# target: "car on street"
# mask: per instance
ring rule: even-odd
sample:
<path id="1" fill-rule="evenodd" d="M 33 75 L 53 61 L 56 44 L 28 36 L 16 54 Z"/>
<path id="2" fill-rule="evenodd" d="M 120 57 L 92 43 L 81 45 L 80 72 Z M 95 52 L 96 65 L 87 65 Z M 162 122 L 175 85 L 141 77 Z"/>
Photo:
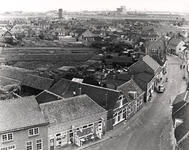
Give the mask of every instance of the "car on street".
<path id="1" fill-rule="evenodd" d="M 165 90 L 165 85 L 161 84 L 162 85 L 158 85 L 156 89 L 157 92 L 159 93 L 163 93 Z"/>

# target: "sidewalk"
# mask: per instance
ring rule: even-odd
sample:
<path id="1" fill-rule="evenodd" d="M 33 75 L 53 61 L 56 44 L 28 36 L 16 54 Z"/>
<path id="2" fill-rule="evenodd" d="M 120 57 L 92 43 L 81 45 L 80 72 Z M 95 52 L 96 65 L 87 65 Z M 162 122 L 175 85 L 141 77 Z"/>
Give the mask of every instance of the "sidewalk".
<path id="1" fill-rule="evenodd" d="M 114 137 L 120 136 L 118 135 L 122 134 L 122 132 L 130 128 L 132 125 L 133 124 L 139 119 L 141 115 L 143 115 L 145 111 L 149 109 L 152 103 L 150 101 L 149 103 L 145 104 L 147 103 L 144 103 L 143 107 L 132 117 L 127 121 L 124 121 L 120 123 L 115 127 L 114 128 L 114 129 L 106 133 L 101 140 L 90 143 L 87 144 L 82 146 L 82 148 L 78 148 L 77 150 L 79 150 L 84 149 L 96 144 L 100 143 Z"/>
<path id="2" fill-rule="evenodd" d="M 175 134 L 171 132 L 173 132 L 172 129 L 173 124 L 172 120 L 172 116 L 170 115 L 164 122 L 164 124 L 162 128 L 161 136 L 160 137 L 159 149 L 162 150 L 171 150 L 175 147 L 173 147 L 172 135 Z M 178 80 L 179 85 L 178 86 L 178 92 L 177 94 L 175 93 L 176 95 L 171 97 L 172 101 L 176 98 L 177 95 L 178 94 L 185 92 L 187 87 L 186 80 L 185 80 L 181 78 L 179 82 Z M 172 107 L 171 109 L 171 103 L 170 105 L 170 108 L 169 108 L 171 112 Z M 184 70 L 185 71 L 184 69 L 182 73 L 184 74 Z"/>

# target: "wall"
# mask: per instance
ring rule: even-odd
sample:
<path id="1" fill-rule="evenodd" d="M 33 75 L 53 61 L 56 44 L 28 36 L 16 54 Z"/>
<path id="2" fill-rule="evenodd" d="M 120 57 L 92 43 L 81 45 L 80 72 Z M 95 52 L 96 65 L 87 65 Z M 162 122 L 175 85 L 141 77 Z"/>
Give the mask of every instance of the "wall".
<path id="1" fill-rule="evenodd" d="M 30 137 L 28 135 L 28 129 L 26 130 L 22 130 L 13 132 L 13 139 L 14 137 L 13 141 L 7 142 L 2 143 L 1 138 L 0 140 L 0 148 L 3 147 L 14 145 L 16 145 L 16 149 L 19 150 L 26 150 L 26 142 L 31 141 L 33 141 L 33 148 L 34 146 L 33 150 L 36 150 L 36 140 L 38 139 L 42 139 L 43 143 L 43 150 L 47 150 L 48 146 L 48 133 L 47 126 L 42 126 L 40 127 L 39 128 L 39 135 Z M 12 132 L 7 132 L 10 133 Z M 1 134 L 0 136 L 1 137 Z"/>

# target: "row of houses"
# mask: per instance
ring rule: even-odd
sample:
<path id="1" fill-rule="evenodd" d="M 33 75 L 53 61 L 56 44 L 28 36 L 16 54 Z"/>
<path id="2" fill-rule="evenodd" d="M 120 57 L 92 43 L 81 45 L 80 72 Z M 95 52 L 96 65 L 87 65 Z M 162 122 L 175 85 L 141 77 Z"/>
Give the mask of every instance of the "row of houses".
<path id="1" fill-rule="evenodd" d="M 21 84 L 22 91 L 29 92 L 33 92 L 31 96 L 0 101 L 0 105 L 2 112 L 0 116 L 0 120 L 4 120 L 0 126 L 1 141 L 0 146 L 1 149 L 31 149 L 35 150 L 46 149 L 52 150 L 62 147 L 66 147 L 81 146 L 86 143 L 102 139 L 104 134 L 109 131 L 114 129 L 115 126 L 124 121 L 126 122 L 142 108 L 144 103 L 150 101 L 156 86 L 159 82 L 161 72 L 166 69 L 166 65 L 162 68 L 155 60 L 148 55 L 146 55 L 130 67 L 127 73 L 132 76 L 126 81 L 123 76 L 123 80 L 114 76 L 114 82 L 108 84 L 108 87 L 95 86 L 77 81 L 68 80 L 63 78 L 54 84 L 51 79 L 28 74 L 24 79 Z"/>

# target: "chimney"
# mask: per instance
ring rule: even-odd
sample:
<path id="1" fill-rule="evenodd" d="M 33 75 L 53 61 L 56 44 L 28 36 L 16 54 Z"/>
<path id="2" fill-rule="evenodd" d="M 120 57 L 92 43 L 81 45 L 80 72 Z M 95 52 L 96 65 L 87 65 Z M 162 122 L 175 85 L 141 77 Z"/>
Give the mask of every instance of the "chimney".
<path id="1" fill-rule="evenodd" d="M 82 90 L 80 86 L 78 90 L 80 91 L 79 92 L 78 94 L 81 95 L 82 94 Z"/>
<path id="2" fill-rule="evenodd" d="M 114 89 L 117 90 L 118 84 L 116 82 L 114 85 Z"/>

